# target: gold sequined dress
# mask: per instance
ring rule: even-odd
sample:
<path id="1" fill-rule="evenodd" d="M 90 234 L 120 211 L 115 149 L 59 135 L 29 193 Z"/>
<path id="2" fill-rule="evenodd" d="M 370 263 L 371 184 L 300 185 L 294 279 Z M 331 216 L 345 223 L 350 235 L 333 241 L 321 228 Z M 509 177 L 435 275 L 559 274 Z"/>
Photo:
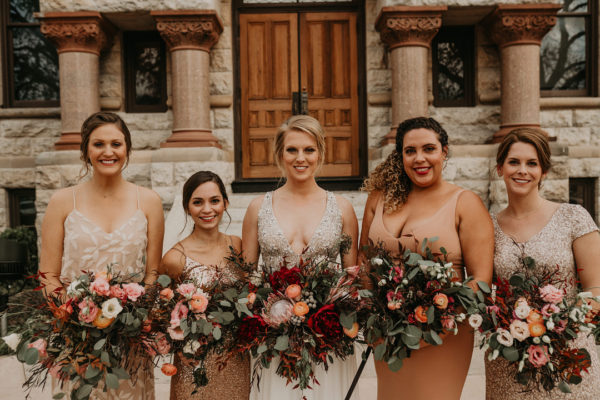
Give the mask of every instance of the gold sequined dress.
<path id="1" fill-rule="evenodd" d="M 287 385 L 285 379 L 275 373 L 279 362 L 278 357 L 272 360 L 270 368 L 262 371 L 259 390 L 255 384 L 252 388 L 251 400 L 301 400 L 304 395 L 307 400 L 339 400 L 344 399 L 353 379 L 356 369 L 356 360 L 354 356 L 350 356 L 344 360 L 334 359 L 327 371 L 320 367 L 315 368 L 315 376 L 321 385 L 314 385 L 312 390 L 308 389 L 303 391 L 293 388 L 293 384 Z M 273 212 L 272 203 L 273 192 L 268 192 L 265 196 L 258 215 L 258 240 L 260 247 L 263 268 L 271 270 L 278 270 L 283 259 L 287 260 L 289 266 L 299 262 L 300 256 L 292 250 Z M 340 240 L 342 235 L 342 215 L 337 203 L 335 195 L 327 191 L 327 202 L 326 209 L 316 230 L 310 240 L 302 256 L 305 259 L 316 259 L 326 257 L 336 257 L 339 253 Z M 351 398 L 356 400 L 356 395 Z"/>
<path id="2" fill-rule="evenodd" d="M 522 268 L 521 258 L 523 254 L 536 260 L 536 268 L 547 266 L 560 266 L 559 275 L 563 281 L 569 297 L 574 298 L 578 290 L 576 283 L 577 279 L 576 270 L 572 248 L 573 241 L 581 236 L 599 230 L 586 210 L 579 205 L 561 204 L 546 225 L 526 242 L 518 243 L 503 232 L 498 223 L 496 216 L 492 215 L 495 233 L 495 248 L 494 265 L 495 273 L 499 278 L 507 279 Z M 523 400 L 556 399 L 600 400 L 600 367 L 594 339 L 581 336 L 575 341 L 576 347 L 585 347 L 591 355 L 592 366 L 588 374 L 583 373 L 583 382 L 578 385 L 570 385 L 573 394 L 564 394 L 557 388 L 550 392 L 535 389 L 530 390 L 515 381 L 516 366 L 510 366 L 508 362 L 501 358 L 491 361 L 485 359 L 486 375 L 486 399 L 519 399 Z"/>
<path id="3" fill-rule="evenodd" d="M 204 361 L 209 385 L 199 387 L 196 393 L 192 394 L 195 388 L 193 372 L 195 368 L 182 363 L 179 357 L 175 357 L 174 364 L 179 372 L 172 377 L 170 400 L 248 400 L 250 392 L 250 356 L 237 355 L 229 359 L 225 367 L 220 370 L 217 364 L 217 355 L 211 353 Z M 196 280 L 198 285 L 207 284 L 216 278 L 214 267 L 207 267 L 186 256 L 186 262 L 184 273 L 188 273 L 191 278 Z M 237 277 L 224 271 L 224 278 L 237 279 Z"/>

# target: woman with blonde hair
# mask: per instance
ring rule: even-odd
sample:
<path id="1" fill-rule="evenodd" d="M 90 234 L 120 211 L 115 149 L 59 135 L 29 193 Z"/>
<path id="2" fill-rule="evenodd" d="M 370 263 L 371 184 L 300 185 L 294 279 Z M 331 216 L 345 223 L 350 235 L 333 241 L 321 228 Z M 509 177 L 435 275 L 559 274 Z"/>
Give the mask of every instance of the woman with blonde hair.
<path id="1" fill-rule="evenodd" d="M 342 197 L 321 189 L 314 178 L 324 162 L 325 152 L 324 133 L 318 121 L 310 116 L 298 115 L 290 118 L 280 127 L 275 140 L 274 158 L 286 180 L 284 185 L 278 189 L 255 198 L 248 207 L 243 223 L 242 246 L 246 261 L 257 263 L 260 255 L 262 259 L 262 268 L 272 271 L 279 269 L 284 257 L 291 266 L 298 262 L 301 256 L 305 259 L 314 259 L 338 256 L 342 235 L 347 235 L 353 240 L 349 250 L 342 258 L 342 266 L 350 266 L 356 264 L 358 227 L 354 211 L 349 201 Z M 251 399 L 301 399 L 304 395 L 307 399 L 318 400 L 343 399 L 350 385 L 355 371 L 355 361 L 352 357 L 344 361 L 334 360 L 326 372 L 320 367 L 314 372 L 321 385 L 314 385 L 312 390 L 294 391 L 276 372 L 278 360 L 273 360 L 270 369 L 263 372 L 259 390 L 254 386 Z"/>

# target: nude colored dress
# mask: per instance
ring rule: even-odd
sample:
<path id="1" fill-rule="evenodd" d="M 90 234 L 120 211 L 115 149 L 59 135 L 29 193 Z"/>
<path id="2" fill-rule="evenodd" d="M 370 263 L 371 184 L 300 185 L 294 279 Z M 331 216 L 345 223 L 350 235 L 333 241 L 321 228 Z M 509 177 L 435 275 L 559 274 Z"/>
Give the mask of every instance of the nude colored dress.
<path id="1" fill-rule="evenodd" d="M 139 282 L 143 280 L 145 272 L 147 237 L 147 220 L 139 205 L 139 192 L 136 212 L 119 227 L 111 233 L 105 232 L 76 208 L 75 197 L 75 190 L 73 190 L 73 209 L 68 215 L 64 222 L 64 238 L 62 264 L 60 280 L 65 286 L 82 275 L 82 270 L 91 271 L 100 271 L 105 270 L 107 265 L 112 264 L 114 271 L 122 271 L 125 275 L 137 274 L 131 281 Z M 140 368 L 137 374 L 130 380 L 119 380 L 119 390 L 110 390 L 105 393 L 101 390 L 96 390 L 91 394 L 90 399 L 99 400 L 155 400 L 153 366 L 149 361 L 146 368 Z M 70 389 L 66 383 L 61 390 L 58 381 L 52 380 L 53 393 L 65 392 L 69 395 Z"/>
<path id="2" fill-rule="evenodd" d="M 320 367 L 316 368 L 315 375 L 320 385 L 313 385 L 313 389 L 301 390 L 293 390 L 293 384 L 287 385 L 285 379 L 275 373 L 279 362 L 278 357 L 272 360 L 270 369 L 262 371 L 259 391 L 254 383 L 252 388 L 251 399 L 256 400 L 301 400 L 304 394 L 307 400 L 343 400 L 350 386 L 356 370 L 356 360 L 354 356 L 350 356 L 345 360 L 334 359 L 327 371 Z M 278 270 L 282 260 L 285 256 L 290 267 L 299 261 L 300 256 L 293 251 L 279 225 L 272 208 L 272 200 L 273 192 L 268 192 L 265 196 L 258 215 L 258 239 L 264 268 L 271 270 Z M 312 236 L 302 257 L 313 259 L 338 256 L 343 224 L 341 211 L 338 207 L 335 195 L 327 191 L 327 203 L 325 212 L 318 226 Z"/>
<path id="3" fill-rule="evenodd" d="M 191 394 L 195 388 L 193 372 L 195 367 L 184 365 L 176 355 L 174 364 L 178 371 L 171 379 L 171 400 L 216 400 L 220 399 L 235 400 L 248 400 L 250 392 L 250 356 L 237 355 L 228 360 L 226 367 L 221 370 L 218 369 L 217 360 L 217 355 L 210 354 L 205 361 L 205 365 L 208 381 L 208 386 L 199 387 L 196 393 Z M 183 273 L 188 273 L 191 278 L 197 281 L 198 285 L 208 284 L 216 278 L 213 267 L 206 266 L 186 256 L 186 262 Z M 225 279 L 237 280 L 237 276 L 226 273 Z"/>
<path id="4" fill-rule="evenodd" d="M 559 277 L 564 280 L 568 298 L 574 298 L 578 290 L 576 283 L 576 269 L 572 246 L 574 240 L 590 232 L 598 231 L 598 227 L 583 207 L 566 203 L 560 205 L 546 225 L 526 242 L 518 243 L 503 232 L 498 223 L 496 215 L 492 215 L 495 233 L 495 246 L 494 267 L 495 273 L 499 278 L 507 279 L 522 268 L 521 258 L 523 254 L 536 260 L 536 268 L 560 266 Z M 520 399 L 524 400 L 559 399 L 595 400 L 600 399 L 600 367 L 596 348 L 593 337 L 579 337 L 576 341 L 577 347 L 585 347 L 591 355 L 592 366 L 588 374 L 582 374 L 583 380 L 579 385 L 570 385 L 573 394 L 564 394 L 558 388 L 549 393 L 544 390 L 530 390 L 515 381 L 516 366 L 510 366 L 506 360 L 499 358 L 491 362 L 485 358 L 486 372 L 486 399 Z"/>
<path id="5" fill-rule="evenodd" d="M 392 372 L 384 361 L 375 361 L 378 388 L 377 399 L 382 400 L 400 399 L 415 400 L 426 400 L 459 399 L 467 376 L 474 344 L 473 329 L 462 325 L 457 335 L 446 335 L 441 346 L 428 346 L 412 352 L 411 356 L 403 360 L 403 367 L 397 372 Z M 456 207 L 459 196 L 464 190 L 457 190 L 433 215 L 419 221 L 413 221 L 402 226 L 400 239 L 395 237 L 385 227 L 383 219 L 383 199 L 379 199 L 368 236 L 375 243 L 381 242 L 394 254 L 401 254 L 400 246 L 417 252 L 414 237 L 421 243 L 424 238 L 440 238 L 431 245 L 433 251 L 438 251 L 441 246 L 448 251 L 448 259 L 462 276 L 463 263 L 460 242 L 455 221 Z"/>

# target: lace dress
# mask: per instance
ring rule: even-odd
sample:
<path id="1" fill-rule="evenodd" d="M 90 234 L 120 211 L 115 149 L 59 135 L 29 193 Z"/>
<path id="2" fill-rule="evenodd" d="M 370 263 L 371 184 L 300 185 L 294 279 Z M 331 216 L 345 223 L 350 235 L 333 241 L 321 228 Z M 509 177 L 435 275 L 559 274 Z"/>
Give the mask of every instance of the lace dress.
<path id="1" fill-rule="evenodd" d="M 506 279 L 522 268 L 521 260 L 522 254 L 533 258 L 536 262 L 536 267 L 551 266 L 560 266 L 559 276 L 563 281 L 569 297 L 574 298 L 578 290 L 576 283 L 576 268 L 572 248 L 573 241 L 579 237 L 598 229 L 591 217 L 581 206 L 569 204 L 561 204 L 546 225 L 526 242 L 518 243 L 503 232 L 498 223 L 496 216 L 492 215 L 495 233 L 495 247 L 494 265 L 495 273 L 498 277 Z M 486 373 L 486 399 L 521 399 L 525 400 L 548 399 L 572 399 L 585 400 L 600 399 L 600 367 L 594 339 L 581 336 L 575 342 L 578 347 L 585 347 L 590 354 L 592 365 L 589 374 L 583 373 L 583 381 L 578 385 L 570 385 L 573 394 L 564 394 L 558 388 L 549 393 L 541 389 L 530 390 L 515 381 L 516 366 L 511 367 L 506 360 L 499 358 L 493 361 L 485 359 Z"/>
<path id="2" fill-rule="evenodd" d="M 171 378 L 171 400 L 206 400 L 211 399 L 248 400 L 250 392 L 250 360 L 248 356 L 237 355 L 228 360 L 226 367 L 219 371 L 216 355 L 210 354 L 204 361 L 209 385 L 199 388 L 195 394 L 191 394 L 195 387 L 193 373 L 195 367 L 184 365 L 178 357 L 174 357 L 178 373 Z M 208 284 L 216 278 L 215 270 L 210 267 L 205 266 L 186 256 L 186 263 L 184 269 L 184 274 L 189 273 L 190 277 L 196 281 L 198 285 Z M 224 278 L 234 280 L 239 278 L 228 271 L 224 271 Z"/>
<path id="3" fill-rule="evenodd" d="M 320 385 L 313 385 L 313 390 L 293 390 L 293 385 L 286 385 L 285 379 L 275 373 L 279 362 L 278 357 L 272 360 L 270 369 L 262 371 L 259 389 L 253 384 L 251 395 L 251 400 L 301 400 L 304 395 L 307 400 L 333 400 L 344 399 L 356 371 L 356 357 L 350 356 L 345 360 L 334 359 L 326 372 L 322 367 L 315 368 L 315 376 Z M 265 196 L 258 215 L 258 239 L 263 263 L 261 267 L 271 270 L 278 270 L 284 257 L 290 266 L 299 261 L 300 256 L 292 250 L 273 212 L 272 203 L 273 192 L 268 192 Z M 315 258 L 336 257 L 339 253 L 339 246 L 342 233 L 342 216 L 334 194 L 327 191 L 327 203 L 325 212 L 318 226 L 310 240 L 302 256 L 304 258 Z"/>
<path id="4" fill-rule="evenodd" d="M 64 238 L 62 264 L 60 280 L 65 286 L 82 274 L 82 270 L 91 271 L 105 270 L 107 265 L 112 264 L 115 271 L 120 271 L 127 275 L 136 274 L 132 280 L 138 282 L 143 280 L 145 273 L 145 268 L 147 237 L 147 220 L 144 213 L 139 207 L 139 194 L 137 211 L 117 229 L 109 233 L 104 231 L 76 208 L 75 199 L 75 190 L 73 190 L 73 209 L 64 221 Z M 137 374 L 129 380 L 120 380 L 118 389 L 105 392 L 99 389 L 92 392 L 90 398 L 96 400 L 155 400 L 153 366 L 149 361 L 147 367 L 139 369 Z M 66 392 L 67 396 L 71 392 L 67 382 L 61 389 L 58 381 L 52 380 L 53 393 Z"/>

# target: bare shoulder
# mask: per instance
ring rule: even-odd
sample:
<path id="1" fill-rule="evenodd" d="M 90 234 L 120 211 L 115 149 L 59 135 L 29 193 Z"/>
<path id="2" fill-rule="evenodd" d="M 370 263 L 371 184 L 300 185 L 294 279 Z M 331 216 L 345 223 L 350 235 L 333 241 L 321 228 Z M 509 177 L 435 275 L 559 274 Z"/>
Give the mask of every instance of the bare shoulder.
<path id="1" fill-rule="evenodd" d="M 175 247 L 178 245 L 176 245 L 172 248 L 164 255 L 161 263 L 163 272 L 167 272 L 171 276 L 176 276 L 182 270 L 185 265 L 185 256 L 181 250 Z"/>
<path id="2" fill-rule="evenodd" d="M 457 203 L 457 211 L 461 216 L 465 213 L 469 214 L 474 214 L 478 216 L 483 215 L 489 216 L 488 211 L 483 202 L 479 196 L 473 192 L 469 190 L 463 190 L 459 195 Z"/>
<path id="3" fill-rule="evenodd" d="M 242 239 L 239 237 L 235 235 L 230 235 L 228 236 L 231 241 L 234 250 L 238 252 L 241 251 L 242 245 Z"/>
<path id="4" fill-rule="evenodd" d="M 365 205 L 365 209 L 370 209 L 374 210 L 379 200 L 383 195 L 383 192 L 376 190 L 378 191 L 374 191 L 370 192 L 367 198 Z"/>
<path id="5" fill-rule="evenodd" d="M 348 199 L 341 195 L 335 194 L 336 201 L 340 210 L 344 213 L 350 212 L 354 212 L 354 209 L 351 203 Z"/>
<path id="6" fill-rule="evenodd" d="M 162 210 L 162 200 L 158 194 L 154 190 L 137 185 L 136 186 L 137 190 L 139 194 L 141 208 L 142 207 L 146 212 L 151 211 L 158 210 L 158 209 Z"/>
<path id="7" fill-rule="evenodd" d="M 247 209 L 247 213 L 251 212 L 257 214 L 264 200 L 265 196 L 264 194 L 256 197 L 251 201 Z"/>
<path id="8" fill-rule="evenodd" d="M 52 213 L 63 214 L 66 216 L 74 207 L 74 194 L 77 189 L 81 187 L 81 185 L 76 185 L 76 186 L 64 188 L 57 190 L 51 197 L 46 210 L 46 213 Z"/>

